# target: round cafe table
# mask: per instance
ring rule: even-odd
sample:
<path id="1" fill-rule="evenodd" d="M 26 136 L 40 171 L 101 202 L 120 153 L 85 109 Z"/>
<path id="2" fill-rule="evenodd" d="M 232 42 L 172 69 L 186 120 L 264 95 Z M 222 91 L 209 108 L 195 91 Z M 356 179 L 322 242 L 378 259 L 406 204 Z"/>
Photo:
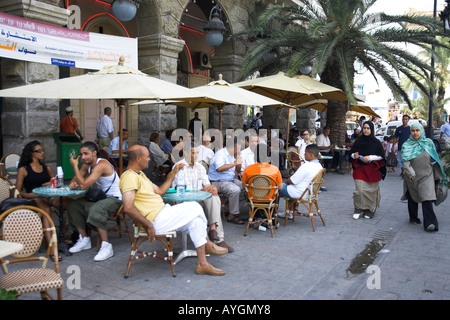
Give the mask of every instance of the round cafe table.
<path id="1" fill-rule="evenodd" d="M 53 188 L 50 186 L 46 186 L 42 187 L 39 187 L 32 190 L 33 193 L 39 196 L 52 198 L 53 197 L 60 197 L 59 206 L 59 229 L 58 246 L 58 250 L 64 252 L 66 256 L 69 255 L 73 255 L 69 252 L 64 240 L 64 235 L 63 228 L 64 224 L 63 203 L 63 197 L 72 196 L 76 196 L 84 194 L 88 191 L 87 190 L 73 189 L 73 190 L 66 186 L 58 188 Z"/>
<path id="2" fill-rule="evenodd" d="M 204 191 L 198 191 L 194 192 L 188 190 L 179 196 L 174 189 L 169 189 L 163 197 L 162 197 L 164 201 L 169 202 L 175 203 L 179 203 L 191 201 L 201 201 L 206 199 L 211 198 L 211 193 Z M 187 249 L 187 234 L 184 232 L 182 232 L 182 249 L 175 260 L 174 265 L 183 259 L 187 257 L 193 257 L 197 256 L 196 250 L 191 250 Z"/>

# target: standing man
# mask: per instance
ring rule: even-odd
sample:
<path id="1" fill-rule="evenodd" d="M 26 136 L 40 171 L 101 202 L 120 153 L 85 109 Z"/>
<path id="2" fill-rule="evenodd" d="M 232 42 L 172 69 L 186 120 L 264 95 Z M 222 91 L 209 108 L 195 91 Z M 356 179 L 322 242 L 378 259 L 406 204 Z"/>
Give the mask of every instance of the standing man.
<path id="1" fill-rule="evenodd" d="M 69 249 L 69 252 L 76 253 L 85 250 L 91 249 L 91 242 L 90 238 L 87 234 L 88 225 L 97 228 L 99 236 L 102 241 L 101 247 L 93 261 L 102 261 L 114 256 L 112 245 L 108 242 L 107 225 L 107 220 L 109 213 L 117 211 L 122 204 L 122 195 L 119 188 L 119 177 L 110 162 L 102 158 L 98 158 L 98 146 L 93 142 L 88 141 L 83 144 L 80 149 L 81 159 L 83 163 L 80 170 L 78 166 L 80 155 L 77 158 L 71 157 L 70 162 L 75 172 L 75 176 L 69 184 L 70 189 L 75 189 L 79 187 L 83 190 L 91 188 L 100 189 L 105 193 L 106 198 L 96 202 L 88 201 L 85 197 L 71 201 L 66 210 L 67 220 L 67 224 L 73 229 L 77 230 L 79 234 L 79 239 L 74 246 Z"/>
<path id="2" fill-rule="evenodd" d="M 69 107 L 66 108 L 66 115 L 60 122 L 60 130 L 61 132 L 77 134 L 81 140 L 85 139 L 84 138 L 81 133 L 77 120 L 73 117 L 73 108 L 69 106 Z"/>
<path id="3" fill-rule="evenodd" d="M 255 129 L 258 133 L 259 131 L 259 130 L 263 125 L 262 121 L 262 117 L 261 113 L 257 113 L 256 118 L 255 125 Z"/>
<path id="4" fill-rule="evenodd" d="M 113 124 L 111 118 L 112 110 L 109 106 L 104 109 L 104 115 L 98 119 L 96 128 L 97 130 L 97 136 L 99 140 L 98 144 L 101 149 L 105 146 L 109 147 L 110 142 L 113 138 Z"/>
<path id="5" fill-rule="evenodd" d="M 447 120 L 445 124 L 442 127 L 441 125 L 440 134 L 440 141 L 444 143 L 444 147 L 446 148 L 450 148 L 450 124 L 448 120 Z"/>
<path id="6" fill-rule="evenodd" d="M 148 236 L 150 242 L 155 241 L 155 234 L 171 231 L 183 231 L 188 233 L 197 251 L 197 265 L 195 271 L 198 274 L 205 274 L 219 276 L 226 275 L 224 270 L 215 268 L 207 262 L 206 254 L 221 255 L 226 254 L 227 250 L 212 243 L 207 236 L 207 223 L 204 212 L 199 204 L 193 201 L 185 202 L 175 205 L 164 204 L 161 196 L 165 194 L 173 181 L 175 176 L 184 165 L 178 163 L 168 175 L 165 182 L 159 187 L 151 182 L 142 171 L 147 168 L 150 159 L 148 149 L 143 146 L 134 145 L 128 153 L 129 160 L 128 170 L 123 173 L 120 180 L 120 188 L 123 194 L 124 210 L 135 223 L 142 226 Z"/>
<path id="7" fill-rule="evenodd" d="M 398 159 L 401 159 L 401 149 L 404 142 L 409 139 L 409 138 L 411 134 L 410 127 L 408 123 L 410 119 L 409 115 L 403 115 L 402 120 L 402 126 L 397 127 L 394 134 L 394 137 L 396 137 L 398 141 Z M 404 169 L 402 163 L 402 161 L 398 161 L 398 165 L 401 170 L 400 176 L 404 176 Z"/>
<path id="8" fill-rule="evenodd" d="M 198 140 L 195 142 L 199 143 L 199 141 L 200 141 L 204 131 L 203 125 L 201 120 L 199 117 L 199 113 L 197 112 L 194 113 L 194 118 L 190 120 L 190 122 L 188 128 L 189 132 L 192 133 L 193 137 Z"/>

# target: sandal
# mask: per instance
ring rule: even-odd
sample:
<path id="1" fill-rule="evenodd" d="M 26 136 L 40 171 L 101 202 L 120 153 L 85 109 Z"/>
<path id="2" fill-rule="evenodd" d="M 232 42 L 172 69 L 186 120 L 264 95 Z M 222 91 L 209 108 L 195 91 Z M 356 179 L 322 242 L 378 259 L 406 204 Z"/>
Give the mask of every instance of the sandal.
<path id="1" fill-rule="evenodd" d="M 59 253 L 58 255 L 58 262 L 61 262 L 62 261 L 62 257 Z M 50 255 L 51 260 L 54 262 L 55 260 L 54 255 Z"/>
<path id="2" fill-rule="evenodd" d="M 235 216 L 232 218 L 227 219 L 227 223 L 228 222 L 235 224 L 241 225 L 245 223 L 244 221 L 237 216 Z"/>

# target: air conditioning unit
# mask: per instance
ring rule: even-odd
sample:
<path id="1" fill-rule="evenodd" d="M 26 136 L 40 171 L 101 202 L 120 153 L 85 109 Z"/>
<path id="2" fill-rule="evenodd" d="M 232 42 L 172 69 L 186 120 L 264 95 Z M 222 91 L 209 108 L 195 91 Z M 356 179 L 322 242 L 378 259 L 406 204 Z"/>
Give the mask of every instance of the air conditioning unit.
<path id="1" fill-rule="evenodd" d="M 206 52 L 198 52 L 196 56 L 195 62 L 195 66 L 197 67 L 204 68 L 211 68 L 210 57 Z"/>

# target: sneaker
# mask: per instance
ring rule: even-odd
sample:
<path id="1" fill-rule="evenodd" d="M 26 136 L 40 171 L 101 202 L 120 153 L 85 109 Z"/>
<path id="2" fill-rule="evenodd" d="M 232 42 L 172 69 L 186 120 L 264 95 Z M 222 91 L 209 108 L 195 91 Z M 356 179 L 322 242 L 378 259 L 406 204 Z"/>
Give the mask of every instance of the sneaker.
<path id="1" fill-rule="evenodd" d="M 81 251 L 91 249 L 91 242 L 90 237 L 87 237 L 87 236 L 83 238 L 80 234 L 78 240 L 69 250 L 70 253 L 77 253 Z"/>
<path id="2" fill-rule="evenodd" d="M 103 261 L 113 256 L 114 254 L 112 246 L 112 244 L 108 242 L 102 241 L 102 243 L 100 249 L 97 254 L 94 258 L 94 261 Z"/>
<path id="3" fill-rule="evenodd" d="M 354 213 L 353 215 L 353 219 L 357 220 L 358 219 L 359 219 L 361 214 L 359 213 Z"/>
<path id="4" fill-rule="evenodd" d="M 435 225 L 433 224 L 431 224 L 427 226 L 426 231 L 434 231 L 435 229 Z"/>

